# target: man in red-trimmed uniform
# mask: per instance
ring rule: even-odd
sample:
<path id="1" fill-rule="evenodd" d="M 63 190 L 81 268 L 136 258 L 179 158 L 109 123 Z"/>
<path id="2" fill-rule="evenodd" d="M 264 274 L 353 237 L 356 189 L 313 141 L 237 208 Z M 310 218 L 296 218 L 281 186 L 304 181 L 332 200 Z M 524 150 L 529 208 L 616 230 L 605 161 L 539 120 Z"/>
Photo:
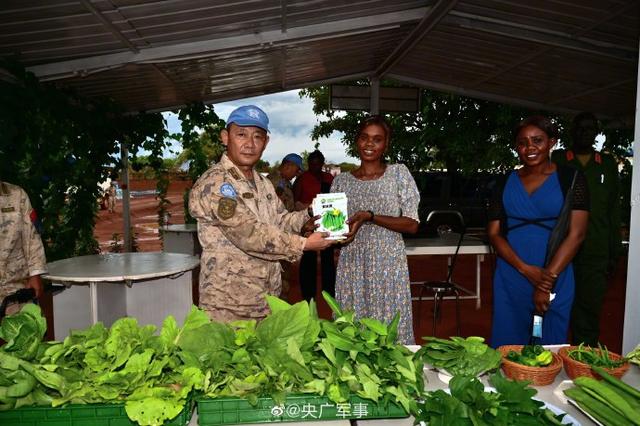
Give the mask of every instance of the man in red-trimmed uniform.
<path id="1" fill-rule="evenodd" d="M 19 289 L 26 287 L 35 289 L 36 297 L 41 297 L 43 285 L 40 275 L 46 272 L 46 260 L 42 241 L 34 225 L 37 218 L 36 214 L 25 191 L 21 187 L 0 181 L 0 300 Z M 6 313 L 11 313 L 12 309 L 8 309 Z"/>

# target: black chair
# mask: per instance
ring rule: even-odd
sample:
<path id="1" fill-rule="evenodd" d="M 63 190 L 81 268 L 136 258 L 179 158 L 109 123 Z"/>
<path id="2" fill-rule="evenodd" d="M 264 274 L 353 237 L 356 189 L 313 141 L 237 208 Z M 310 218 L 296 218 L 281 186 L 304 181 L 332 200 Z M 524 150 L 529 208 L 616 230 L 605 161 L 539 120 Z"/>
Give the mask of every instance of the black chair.
<path id="1" fill-rule="evenodd" d="M 460 286 L 452 281 L 453 274 L 459 250 L 463 240 L 466 228 L 462 214 L 456 210 L 434 210 L 429 213 L 426 220 L 427 232 L 431 231 L 431 234 L 435 234 L 446 243 L 456 247 L 449 264 L 446 280 L 438 280 L 418 282 L 412 283 L 420 286 L 418 298 L 418 321 L 422 320 L 421 309 L 422 302 L 427 294 L 432 293 L 434 303 L 433 326 L 433 334 L 435 337 L 437 320 L 440 316 L 441 306 L 445 296 L 455 296 L 456 304 L 456 321 L 457 335 L 461 335 L 460 330 L 460 316 L 459 303 L 460 293 L 472 294 L 470 291 Z"/>
<path id="2" fill-rule="evenodd" d="M 0 304 L 0 319 L 4 318 L 6 313 L 7 308 L 12 304 L 21 304 L 35 301 L 35 290 L 31 288 L 24 288 L 18 290 L 15 292 L 8 295 L 4 298 Z"/>

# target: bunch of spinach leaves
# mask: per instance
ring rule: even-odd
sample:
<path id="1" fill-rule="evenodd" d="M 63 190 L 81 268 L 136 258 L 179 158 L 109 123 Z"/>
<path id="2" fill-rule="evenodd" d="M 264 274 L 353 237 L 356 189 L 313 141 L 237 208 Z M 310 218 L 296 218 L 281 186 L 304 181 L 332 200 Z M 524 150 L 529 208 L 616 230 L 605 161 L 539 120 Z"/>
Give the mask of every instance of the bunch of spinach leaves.
<path id="1" fill-rule="evenodd" d="M 231 396 L 242 397 L 255 404 L 258 398 L 268 396 L 281 403 L 289 393 L 306 393 L 326 396 L 336 403 L 345 402 L 352 393 L 384 404 L 391 401 L 401 404 L 408 412 L 416 410 L 416 400 L 423 392 L 422 361 L 402 345 L 396 345 L 398 315 L 389 326 L 373 319 L 354 319 L 354 312 L 343 312 L 333 298 L 325 293 L 325 298 L 334 311 L 335 321 L 319 319 L 314 301 L 291 305 L 275 297 L 267 297 L 272 313 L 262 321 L 238 321 L 227 324 L 211 321 L 205 312 L 193 307 L 180 328 L 172 316 L 168 316 L 158 334 L 155 326 L 139 326 L 135 318 L 120 318 L 109 329 L 99 323 L 87 329 L 74 331 L 62 342 L 41 342 L 47 326 L 37 305 L 28 305 L 16 316 L 6 318 L 0 327 L 0 335 L 8 341 L 0 350 L 0 409 L 10 409 L 28 405 L 61 406 L 68 403 L 124 403 L 128 417 L 142 425 L 155 425 L 179 415 L 193 389 L 210 397 Z"/>
<path id="2" fill-rule="evenodd" d="M 442 339 L 434 337 L 424 337 L 426 344 L 418 351 L 416 356 L 422 357 L 425 363 L 437 368 L 443 369 L 453 376 L 459 375 L 468 376 L 476 376 L 499 367 L 501 362 L 501 353 L 491 348 L 484 342 L 484 338 L 476 336 L 472 336 L 465 338 L 455 336 L 448 339 Z"/>
<path id="3" fill-rule="evenodd" d="M 423 422 L 431 426 L 466 425 L 472 426 L 543 425 L 561 425 L 564 414 L 556 415 L 548 409 L 544 408 L 544 402 L 532 398 L 537 391 L 528 387 L 528 382 L 511 381 L 499 373 L 495 373 L 489 379 L 490 384 L 495 387 L 495 392 L 486 392 L 484 386 L 476 377 L 464 376 L 454 376 L 449 383 L 450 394 L 443 390 L 428 392 L 422 401 L 418 405 L 418 409 L 414 414 L 416 424 Z"/>
<path id="4" fill-rule="evenodd" d="M 253 321 L 237 321 L 228 325 L 217 344 L 199 349 L 182 345 L 194 358 L 185 359 L 185 364 L 200 369 L 204 375 L 202 386 L 196 385 L 207 397 L 235 396 L 242 397 L 255 404 L 259 397 L 271 397 L 278 403 L 284 402 L 286 395 L 292 393 L 305 393 L 325 395 L 334 402 L 345 402 L 352 393 L 384 404 L 390 401 L 398 402 L 409 412 L 416 396 L 423 390 L 422 364 L 406 347 L 396 344 L 398 317 L 388 326 L 374 319 L 355 320 L 353 312 L 343 312 L 327 293 L 322 294 L 335 312 L 335 321 L 319 319 L 314 301 L 291 305 L 275 297 L 267 297 L 272 313 L 258 325 Z M 211 325 L 191 331 L 185 341 L 201 342 Z"/>

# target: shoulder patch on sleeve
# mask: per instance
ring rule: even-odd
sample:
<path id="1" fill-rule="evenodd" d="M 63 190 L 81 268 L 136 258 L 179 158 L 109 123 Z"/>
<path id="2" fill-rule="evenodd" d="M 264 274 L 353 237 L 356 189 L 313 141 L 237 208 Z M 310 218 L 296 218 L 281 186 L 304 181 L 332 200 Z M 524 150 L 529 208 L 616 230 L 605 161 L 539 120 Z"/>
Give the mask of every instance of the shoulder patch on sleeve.
<path id="1" fill-rule="evenodd" d="M 234 198 L 224 197 L 218 202 L 218 206 L 217 213 L 219 218 L 225 220 L 230 218 L 234 216 L 237 204 L 237 202 Z"/>
<path id="2" fill-rule="evenodd" d="M 220 192 L 223 197 L 230 198 L 235 198 L 237 197 L 237 193 L 234 187 L 229 183 L 223 183 L 220 188 Z"/>

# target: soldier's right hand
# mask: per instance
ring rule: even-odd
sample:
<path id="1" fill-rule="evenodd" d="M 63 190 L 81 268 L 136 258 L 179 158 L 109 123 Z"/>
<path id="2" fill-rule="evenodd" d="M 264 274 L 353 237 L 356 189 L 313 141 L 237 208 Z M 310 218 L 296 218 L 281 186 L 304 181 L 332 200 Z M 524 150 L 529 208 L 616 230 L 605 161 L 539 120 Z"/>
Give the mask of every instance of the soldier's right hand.
<path id="1" fill-rule="evenodd" d="M 302 227 L 300 234 L 305 237 L 309 237 L 315 230 L 315 229 L 319 227 L 320 226 L 314 222 L 322 216 L 318 215 L 308 219 Z"/>
<path id="2" fill-rule="evenodd" d="M 329 232 L 315 232 L 308 236 L 304 248 L 305 251 L 315 251 L 322 250 L 330 246 L 335 243 L 335 240 L 328 240 L 325 238 L 329 236 Z"/>

